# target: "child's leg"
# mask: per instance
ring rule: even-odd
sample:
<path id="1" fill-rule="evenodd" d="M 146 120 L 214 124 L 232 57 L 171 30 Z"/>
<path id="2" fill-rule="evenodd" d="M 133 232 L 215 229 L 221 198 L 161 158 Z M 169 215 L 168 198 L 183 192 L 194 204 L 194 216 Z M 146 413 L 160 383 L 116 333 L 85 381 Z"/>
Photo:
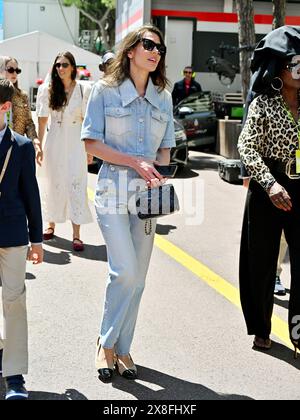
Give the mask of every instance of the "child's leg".
<path id="1" fill-rule="evenodd" d="M 28 370 L 28 353 L 27 322 L 26 299 L 25 278 L 26 268 L 27 246 L 7 248 L 0 248 L 0 275 L 2 282 L 3 314 L 4 312 L 3 357 L 2 363 L 3 371 L 3 377 L 26 374 Z"/>

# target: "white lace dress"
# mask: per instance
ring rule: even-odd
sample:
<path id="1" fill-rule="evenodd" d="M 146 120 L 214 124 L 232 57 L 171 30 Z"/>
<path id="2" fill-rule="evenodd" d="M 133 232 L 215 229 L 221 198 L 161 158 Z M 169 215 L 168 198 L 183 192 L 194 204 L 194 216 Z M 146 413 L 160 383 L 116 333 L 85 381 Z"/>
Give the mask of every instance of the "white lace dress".
<path id="1" fill-rule="evenodd" d="M 88 204 L 87 185 L 87 157 L 84 144 L 80 139 L 82 122 L 84 117 L 86 106 L 90 91 L 90 86 L 84 85 L 77 82 L 68 105 L 65 108 L 63 112 L 54 111 L 49 108 L 48 86 L 44 85 L 39 90 L 37 100 L 37 117 L 50 117 L 48 121 L 48 130 L 44 146 L 44 156 L 42 167 L 38 167 L 37 173 L 40 189 L 43 214 L 43 218 L 45 222 L 63 223 L 69 220 L 78 225 L 89 223 L 93 221 L 90 209 Z"/>

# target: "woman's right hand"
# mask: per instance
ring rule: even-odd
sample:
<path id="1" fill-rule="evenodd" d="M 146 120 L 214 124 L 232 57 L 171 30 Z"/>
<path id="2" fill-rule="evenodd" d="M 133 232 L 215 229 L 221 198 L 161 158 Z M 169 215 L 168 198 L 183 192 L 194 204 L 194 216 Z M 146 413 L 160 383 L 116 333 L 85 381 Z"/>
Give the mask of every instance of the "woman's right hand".
<path id="1" fill-rule="evenodd" d="M 287 191 L 277 182 L 267 191 L 267 192 L 274 206 L 284 211 L 291 211 L 292 209 L 292 204 L 291 199 Z"/>
<path id="2" fill-rule="evenodd" d="M 152 189 L 153 188 L 157 188 L 166 183 L 167 180 L 155 169 L 154 164 L 158 162 L 152 161 L 148 161 L 138 158 L 134 158 L 131 166 L 146 182 L 148 187 Z"/>

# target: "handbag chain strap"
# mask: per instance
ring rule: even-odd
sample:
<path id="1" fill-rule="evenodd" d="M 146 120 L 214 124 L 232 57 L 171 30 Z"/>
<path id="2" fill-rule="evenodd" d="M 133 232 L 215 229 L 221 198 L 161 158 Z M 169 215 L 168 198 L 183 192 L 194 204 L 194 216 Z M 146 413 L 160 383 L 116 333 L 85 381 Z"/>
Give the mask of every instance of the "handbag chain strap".
<path id="1" fill-rule="evenodd" d="M 152 232 L 152 226 L 153 228 L 152 221 L 153 220 L 149 219 L 147 221 L 146 219 L 145 226 L 145 232 L 146 236 L 150 236 Z M 148 187 L 148 197 L 150 201 L 151 199 L 151 194 L 152 190 L 151 187 Z"/>
<path id="2" fill-rule="evenodd" d="M 9 162 L 12 150 L 12 147 L 14 146 L 11 146 L 8 151 L 6 157 L 2 170 L 0 176 L 0 185 L 2 181 L 6 172 L 7 167 Z"/>
<path id="3" fill-rule="evenodd" d="M 6 172 L 11 155 L 13 146 L 12 144 L 8 151 L 6 155 L 6 156 L 2 170 L 0 174 L 0 186 L 2 182 Z M 1 190 L 0 192 L 0 198 L 1 196 Z M 12 136 L 12 141 L 14 140 Z"/>

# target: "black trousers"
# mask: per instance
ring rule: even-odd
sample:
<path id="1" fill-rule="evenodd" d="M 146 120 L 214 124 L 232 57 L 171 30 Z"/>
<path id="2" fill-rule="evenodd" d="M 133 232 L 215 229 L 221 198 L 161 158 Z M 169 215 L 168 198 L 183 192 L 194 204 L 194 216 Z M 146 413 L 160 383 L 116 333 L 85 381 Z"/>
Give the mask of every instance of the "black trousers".
<path id="1" fill-rule="evenodd" d="M 272 203 L 267 194 L 259 184 L 253 180 L 250 183 L 246 204 L 242 233 L 240 257 L 240 297 L 249 335 L 255 335 L 266 340 L 271 332 L 271 320 L 274 302 L 274 292 L 277 263 L 282 232 L 284 230 L 289 247 L 291 267 L 291 280 L 289 310 L 289 326 L 291 339 L 295 320 L 295 316 L 300 316 L 300 180 L 290 180 L 285 174 L 274 173 L 275 178 L 288 192 L 292 200 L 293 208 L 291 212 L 285 212 L 276 208 Z"/>

